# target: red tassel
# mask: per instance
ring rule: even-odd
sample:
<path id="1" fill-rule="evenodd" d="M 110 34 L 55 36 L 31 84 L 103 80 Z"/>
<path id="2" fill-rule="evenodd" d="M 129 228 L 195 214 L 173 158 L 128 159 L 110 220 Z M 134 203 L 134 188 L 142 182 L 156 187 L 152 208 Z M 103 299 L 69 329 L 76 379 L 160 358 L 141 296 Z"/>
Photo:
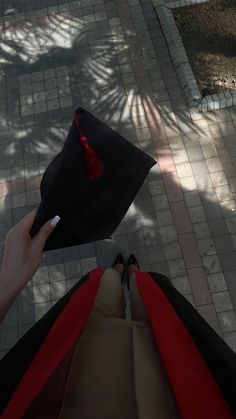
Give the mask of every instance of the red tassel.
<path id="1" fill-rule="evenodd" d="M 104 170 L 104 165 L 96 154 L 92 147 L 89 144 L 88 138 L 82 133 L 79 123 L 79 119 L 77 114 L 78 113 L 74 112 L 74 121 L 77 127 L 79 132 L 80 140 L 82 144 L 86 159 L 89 178 L 90 180 L 94 180 L 100 177 L 102 174 Z"/>

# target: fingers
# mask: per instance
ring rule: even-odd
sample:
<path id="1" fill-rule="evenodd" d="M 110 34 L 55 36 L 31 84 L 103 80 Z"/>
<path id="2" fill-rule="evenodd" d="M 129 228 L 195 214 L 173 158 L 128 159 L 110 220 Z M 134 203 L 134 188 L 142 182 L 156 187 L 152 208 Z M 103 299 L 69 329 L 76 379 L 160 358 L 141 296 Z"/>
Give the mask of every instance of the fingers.
<path id="1" fill-rule="evenodd" d="M 36 246 L 40 248 L 42 250 L 44 246 L 47 239 L 53 230 L 60 220 L 60 218 L 59 216 L 55 216 L 55 217 L 44 224 L 39 231 L 36 236 L 32 239 Z"/>
<path id="2" fill-rule="evenodd" d="M 27 233 L 29 232 L 31 227 L 32 227 L 37 211 L 37 209 L 35 209 L 30 212 L 17 223 L 14 228 L 18 229 L 16 230 L 24 231 Z"/>

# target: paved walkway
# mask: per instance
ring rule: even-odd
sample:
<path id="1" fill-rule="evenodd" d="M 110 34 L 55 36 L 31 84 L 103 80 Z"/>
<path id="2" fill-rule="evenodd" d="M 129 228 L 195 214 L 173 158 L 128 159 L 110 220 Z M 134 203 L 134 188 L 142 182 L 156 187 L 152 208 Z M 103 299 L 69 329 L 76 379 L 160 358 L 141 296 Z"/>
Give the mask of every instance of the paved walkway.
<path id="1" fill-rule="evenodd" d="M 197 309 L 234 350 L 236 350 L 236 226 L 235 204 L 236 182 L 236 155 L 235 146 L 236 108 L 190 116 L 182 97 L 179 85 L 151 0 L 83 0 L 64 3 L 59 0 L 15 1 L 1 3 L 0 100 L 0 236 L 2 243 L 7 230 L 40 201 L 39 188 L 41 175 L 50 160 L 61 148 L 71 121 L 73 108 L 82 105 L 113 127 L 134 143 L 157 159 L 158 164 L 154 167 L 133 204 L 112 239 L 91 244 L 47 253 L 38 272 L 11 309 L 2 326 L 0 342 L 3 355 L 76 281 L 78 277 L 97 265 L 110 266 L 116 253 L 121 250 L 126 257 L 132 251 L 137 255 L 144 270 L 155 270 L 169 275 L 173 283 Z"/>

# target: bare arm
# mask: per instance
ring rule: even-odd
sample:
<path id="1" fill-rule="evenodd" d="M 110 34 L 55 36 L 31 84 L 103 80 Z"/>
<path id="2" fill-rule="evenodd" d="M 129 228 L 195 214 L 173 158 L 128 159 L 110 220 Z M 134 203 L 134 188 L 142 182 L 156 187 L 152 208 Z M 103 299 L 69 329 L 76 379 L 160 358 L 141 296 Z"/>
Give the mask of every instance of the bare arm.
<path id="1" fill-rule="evenodd" d="M 5 244 L 5 252 L 2 265 L 0 271 L 0 323 L 1 323 L 8 310 L 18 295 L 35 273 L 40 265 L 44 245 L 48 237 L 59 220 L 59 217 L 55 217 L 51 220 L 44 224 L 36 236 L 32 239 L 29 233 L 36 214 L 36 209 L 27 215 L 7 233 Z"/>

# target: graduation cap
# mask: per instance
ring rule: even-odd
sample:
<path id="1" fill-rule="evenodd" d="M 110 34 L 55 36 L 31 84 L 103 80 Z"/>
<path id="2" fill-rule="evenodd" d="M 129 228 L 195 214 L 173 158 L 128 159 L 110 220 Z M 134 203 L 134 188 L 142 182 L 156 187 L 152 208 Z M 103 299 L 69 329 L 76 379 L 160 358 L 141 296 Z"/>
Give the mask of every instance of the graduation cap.
<path id="1" fill-rule="evenodd" d="M 110 238 L 126 213 L 152 166 L 157 163 L 153 159 L 95 117 L 80 106 L 74 113 L 74 118 L 67 138 L 62 150 L 52 161 L 47 168 L 43 176 L 40 188 L 41 194 L 41 202 L 31 230 L 31 236 L 34 236 L 45 222 L 56 215 L 61 217 L 60 221 L 46 242 L 44 250 L 54 249 L 81 244 L 102 239 Z"/>

